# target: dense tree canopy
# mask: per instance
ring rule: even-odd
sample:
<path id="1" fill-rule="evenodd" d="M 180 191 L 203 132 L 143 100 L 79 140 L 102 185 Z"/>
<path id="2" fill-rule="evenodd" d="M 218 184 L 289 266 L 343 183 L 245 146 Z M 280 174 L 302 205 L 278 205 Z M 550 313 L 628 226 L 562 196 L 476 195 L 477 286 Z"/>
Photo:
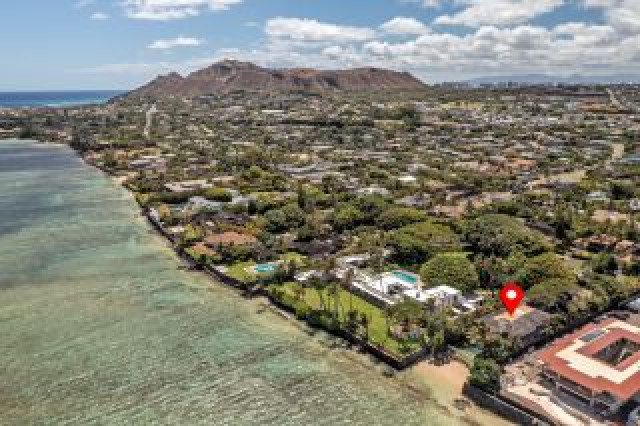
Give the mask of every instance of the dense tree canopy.
<path id="1" fill-rule="evenodd" d="M 266 229 L 270 232 L 276 233 L 298 228 L 304 224 L 305 220 L 305 214 L 303 210 L 299 208 L 297 204 L 287 204 L 281 208 L 269 211 L 264 215 L 266 220 L 267 220 Z"/>
<path id="2" fill-rule="evenodd" d="M 399 228 L 415 223 L 427 220 L 427 216 L 424 211 L 409 207 L 392 207 L 383 212 L 376 220 L 376 224 L 382 228 L 387 230 Z"/>
<path id="3" fill-rule="evenodd" d="M 521 283 L 525 289 L 528 289 L 527 295 L 529 302 L 533 305 L 543 309 L 553 311 L 565 307 L 572 294 L 578 289 L 577 278 L 575 274 L 562 258 L 553 253 L 546 253 L 528 260 L 521 274 Z"/>
<path id="4" fill-rule="evenodd" d="M 210 200 L 221 202 L 229 202 L 232 200 L 232 196 L 230 192 L 223 188 L 209 188 L 204 193 L 204 197 Z"/>
<path id="5" fill-rule="evenodd" d="M 571 299 L 571 295 L 579 288 L 575 284 L 571 285 L 567 281 L 557 278 L 550 278 L 531 287 L 527 293 L 527 298 L 530 304 L 547 311 L 558 311 L 558 309 L 565 309 L 568 303 Z"/>
<path id="6" fill-rule="evenodd" d="M 554 253 L 544 253 L 528 260 L 520 274 L 522 283 L 525 289 L 549 279 L 555 278 L 564 280 L 568 286 L 575 285 L 577 281 L 575 273 L 569 267 L 563 259 Z"/>
<path id="7" fill-rule="evenodd" d="M 389 244 L 394 249 L 394 257 L 399 261 L 409 263 L 421 263 L 438 252 L 457 251 L 461 248 L 458 236 L 448 226 L 429 222 L 421 222 L 403 227 L 391 233 Z"/>
<path id="8" fill-rule="evenodd" d="M 546 241 L 541 233 L 530 229 L 516 219 L 505 215 L 489 214 L 480 217 L 467 223 L 465 227 L 466 238 L 475 250 L 487 254 L 492 254 L 503 257 L 508 256 L 511 252 L 518 251 L 528 255 L 534 255 L 550 250 L 550 245 Z"/>
<path id="9" fill-rule="evenodd" d="M 437 254 L 423 265 L 420 271 L 421 277 L 425 286 L 432 287 L 443 285 L 458 289 L 463 292 L 469 292 L 475 290 L 478 286 L 479 282 L 478 275 L 474 266 L 467 258 L 466 254 L 462 253 L 443 253 Z"/>
<path id="10" fill-rule="evenodd" d="M 594 272 L 601 274 L 609 274 L 611 275 L 615 273 L 618 267 L 615 257 L 612 253 L 604 252 L 597 255 L 592 259 L 591 264 Z"/>
<path id="11" fill-rule="evenodd" d="M 335 209 L 332 216 L 332 222 L 334 227 L 338 230 L 344 230 L 351 229 L 363 223 L 365 219 L 365 214 L 359 209 L 351 203 L 341 203 Z"/>
<path id="12" fill-rule="evenodd" d="M 383 197 L 376 195 L 367 195 L 358 198 L 353 202 L 357 209 L 359 209 L 365 216 L 365 221 L 369 224 L 373 224 L 374 220 L 380 215 L 387 209 L 389 205 L 387 201 Z"/>

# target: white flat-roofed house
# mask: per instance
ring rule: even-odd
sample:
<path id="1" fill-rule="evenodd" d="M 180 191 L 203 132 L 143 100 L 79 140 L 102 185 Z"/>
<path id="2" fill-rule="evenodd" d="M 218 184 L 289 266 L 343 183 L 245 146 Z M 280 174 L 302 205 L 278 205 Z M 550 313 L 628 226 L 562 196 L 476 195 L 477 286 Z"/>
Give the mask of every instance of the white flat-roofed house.
<path id="1" fill-rule="evenodd" d="M 208 189 L 213 187 L 213 184 L 208 183 L 206 179 L 202 179 L 198 180 L 194 180 L 175 182 L 166 183 L 165 186 L 166 189 L 172 192 L 186 192 L 204 189 Z"/>
<path id="2" fill-rule="evenodd" d="M 220 211 L 223 207 L 223 203 L 206 199 L 205 197 L 195 196 L 190 198 L 185 208 L 192 211 L 199 211 L 203 210 L 214 211 Z"/>
<path id="3" fill-rule="evenodd" d="M 166 169 L 167 160 L 159 156 L 142 156 L 134 161 L 129 162 L 129 166 L 133 169 Z"/>
<path id="4" fill-rule="evenodd" d="M 377 276 L 370 276 L 360 271 L 356 271 L 354 283 L 353 284 L 361 290 L 375 297 L 386 305 L 392 305 L 400 301 L 404 297 L 408 297 L 422 303 L 429 303 L 433 302 L 433 306 L 438 307 L 453 307 L 463 305 L 467 299 L 462 294 L 459 290 L 448 286 L 440 286 L 427 289 L 422 288 L 420 277 L 418 275 L 402 270 L 398 270 L 392 272 L 384 273 Z"/>
<path id="5" fill-rule="evenodd" d="M 415 176 L 407 175 L 402 175 L 404 176 L 400 176 L 396 179 L 400 182 L 404 184 L 414 184 L 417 182 L 417 178 Z"/>
<path id="6" fill-rule="evenodd" d="M 354 266 L 362 266 L 365 262 L 369 260 L 371 256 L 370 254 L 358 254 L 352 255 L 342 257 L 337 259 L 337 262 L 340 264 Z"/>
<path id="7" fill-rule="evenodd" d="M 454 288 L 447 286 L 443 285 L 425 290 L 428 293 L 429 297 L 433 298 L 437 300 L 444 305 L 451 306 L 457 305 L 462 302 L 463 298 L 461 292 Z"/>
<path id="8" fill-rule="evenodd" d="M 361 195 L 373 195 L 388 196 L 391 192 L 385 188 L 384 188 L 377 186 L 369 186 L 371 187 L 367 187 L 359 189 L 355 192 Z"/>
<path id="9" fill-rule="evenodd" d="M 435 307 L 453 307 L 462 303 L 464 299 L 460 291 L 448 286 L 440 286 L 427 289 L 415 289 L 409 290 L 404 293 L 407 296 L 415 299 L 423 303 L 428 303 L 429 301 L 433 301 Z"/>

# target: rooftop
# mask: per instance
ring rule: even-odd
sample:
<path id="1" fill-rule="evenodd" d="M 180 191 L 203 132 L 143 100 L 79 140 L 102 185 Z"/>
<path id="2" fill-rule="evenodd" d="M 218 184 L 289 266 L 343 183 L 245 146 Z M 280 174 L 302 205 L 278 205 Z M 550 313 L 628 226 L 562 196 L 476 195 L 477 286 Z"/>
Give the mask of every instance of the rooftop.
<path id="1" fill-rule="evenodd" d="M 576 332 L 560 339 L 538 354 L 538 359 L 543 362 L 546 368 L 565 378 L 597 393 L 608 393 L 625 402 L 640 391 L 640 328 L 618 319 L 609 319 L 603 322 L 589 324 Z"/>
<path id="2" fill-rule="evenodd" d="M 506 333 L 510 336 L 515 337 L 521 337 L 530 335 L 535 332 L 540 328 L 550 323 L 550 315 L 547 313 L 529 306 L 523 305 L 516 310 L 513 315 L 506 312 L 491 316 L 486 317 L 485 320 L 488 328 L 491 333 L 499 334 Z"/>

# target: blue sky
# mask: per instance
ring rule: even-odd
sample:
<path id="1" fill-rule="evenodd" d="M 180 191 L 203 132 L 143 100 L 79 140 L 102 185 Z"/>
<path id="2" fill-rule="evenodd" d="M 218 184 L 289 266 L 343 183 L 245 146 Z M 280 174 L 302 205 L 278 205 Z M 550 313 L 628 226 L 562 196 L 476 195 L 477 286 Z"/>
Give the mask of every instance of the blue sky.
<path id="1" fill-rule="evenodd" d="M 265 66 L 339 68 L 370 65 L 410 71 L 429 83 L 480 76 L 531 73 L 574 74 L 640 73 L 640 0 L 5 0 L 0 18 L 0 51 L 4 58 L 0 73 L 0 90 L 55 89 L 133 88 L 160 74 L 175 70 L 184 74 L 223 58 L 248 60 Z"/>

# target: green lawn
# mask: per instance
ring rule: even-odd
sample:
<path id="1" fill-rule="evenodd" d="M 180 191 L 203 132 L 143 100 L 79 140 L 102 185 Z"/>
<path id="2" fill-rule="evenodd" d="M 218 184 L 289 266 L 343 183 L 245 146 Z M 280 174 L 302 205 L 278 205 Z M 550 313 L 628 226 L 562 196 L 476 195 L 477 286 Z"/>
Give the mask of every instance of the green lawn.
<path id="1" fill-rule="evenodd" d="M 248 271 L 248 268 L 252 267 L 256 265 L 256 263 L 252 261 L 245 262 L 239 262 L 227 267 L 226 271 L 227 275 L 237 280 L 244 282 L 253 281 L 256 275 L 253 273 Z"/>
<path id="2" fill-rule="evenodd" d="M 401 355 L 401 343 L 387 336 L 387 326 L 384 313 L 381 309 L 371 304 L 365 300 L 341 288 L 340 287 L 338 299 L 338 313 L 341 321 L 346 320 L 347 313 L 351 306 L 359 312 L 365 312 L 370 321 L 369 330 L 369 341 L 376 343 L 382 343 L 386 350 L 397 355 Z M 322 305 L 318 291 L 312 288 L 305 289 L 304 301 L 312 310 L 318 310 L 322 309 Z M 323 289 L 322 294 L 327 310 L 331 312 L 335 309 L 335 296 L 330 294 L 328 289 Z M 295 296 L 294 289 L 298 284 L 291 282 L 283 285 L 283 289 L 291 296 Z M 419 350 L 420 346 L 416 343 L 410 343 L 411 351 Z"/>
<path id="3" fill-rule="evenodd" d="M 235 279 L 246 282 L 255 280 L 257 274 L 253 272 L 249 272 L 251 267 L 252 267 L 258 264 L 253 261 L 248 261 L 244 262 L 239 262 L 227 267 L 227 274 Z M 294 252 L 289 252 L 280 256 L 279 260 L 280 260 L 287 264 L 292 260 L 296 262 L 298 266 L 304 266 L 307 261 L 306 257 Z"/>

